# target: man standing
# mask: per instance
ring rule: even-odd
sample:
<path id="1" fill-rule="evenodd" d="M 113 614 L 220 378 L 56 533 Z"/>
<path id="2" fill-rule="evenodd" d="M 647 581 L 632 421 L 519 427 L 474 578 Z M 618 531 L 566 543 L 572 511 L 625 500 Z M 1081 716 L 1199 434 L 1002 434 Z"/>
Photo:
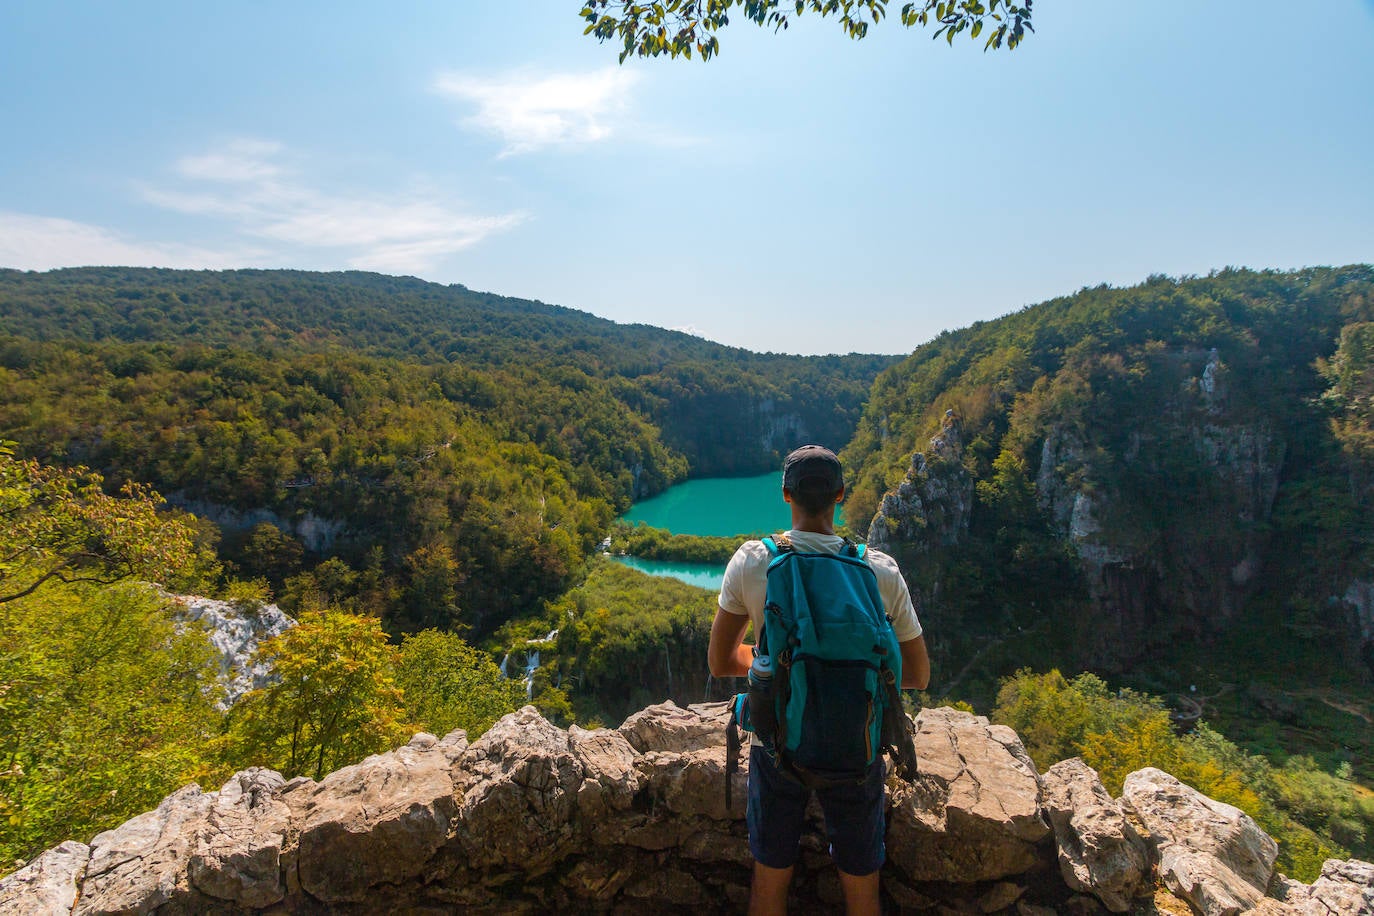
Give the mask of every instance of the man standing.
<path id="1" fill-rule="evenodd" d="M 747 816 L 751 851 L 755 859 L 749 914 L 784 914 L 810 790 L 778 770 L 766 748 L 754 740 L 750 756 Z M 849 916 L 879 914 L 879 870 L 885 858 L 884 763 L 878 756 L 863 784 L 817 789 Z M 708 646 L 708 665 L 713 677 L 746 676 L 752 660 L 752 647 L 742 641 L 751 624 L 756 641 L 763 628 L 769 551 L 761 541 L 751 540 L 740 546 L 727 566 Z M 792 527 L 786 536 L 795 550 L 805 553 L 839 553 L 846 543 L 834 530 L 834 513 L 844 494 L 842 467 L 833 452 L 815 444 L 791 452 L 783 462 L 783 498 L 791 507 Z M 902 688 L 925 689 L 929 680 L 929 662 L 922 631 L 905 582 L 891 556 L 867 549 L 865 558 L 877 577 L 879 590 L 899 645 L 902 662 Z"/>

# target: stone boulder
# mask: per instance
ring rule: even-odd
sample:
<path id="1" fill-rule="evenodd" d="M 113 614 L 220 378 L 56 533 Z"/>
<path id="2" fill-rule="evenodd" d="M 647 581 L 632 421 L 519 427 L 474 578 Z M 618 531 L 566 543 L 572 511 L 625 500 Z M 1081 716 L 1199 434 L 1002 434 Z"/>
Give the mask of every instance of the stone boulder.
<path id="1" fill-rule="evenodd" d="M 522 867 L 538 875 L 577 846 L 579 839 L 574 824 L 579 791 L 583 786 L 586 771 L 571 747 L 568 733 L 546 721 L 533 706 L 527 706 L 497 722 L 452 765 L 453 787 L 461 799 L 457 836 L 470 864 L 487 867 Z"/>
<path id="2" fill-rule="evenodd" d="M 203 793 L 199 786 L 191 784 L 169 796 L 154 810 L 138 816 L 113 829 L 99 834 L 92 840 L 90 857 L 74 912 L 77 916 L 110 913 L 146 913 L 164 905 L 173 912 L 192 912 L 198 895 L 189 884 L 188 867 L 196 846 L 196 838 L 215 799 Z"/>
<path id="3" fill-rule="evenodd" d="M 681 708 L 666 702 L 633 715 L 617 730 L 554 727 L 531 706 L 507 716 L 471 746 L 461 730 L 441 740 L 420 733 L 406 746 L 346 767 L 317 782 L 254 768 L 237 774 L 215 793 L 191 785 L 167 797 L 159 807 L 95 838 L 89 846 L 65 843 L 0 881 L 0 916 L 26 914 L 367 914 L 379 912 L 510 914 L 565 912 L 636 914 L 741 912 L 747 903 L 751 861 L 742 812 L 748 758 L 739 760 L 738 805 L 724 807 L 725 711 L 720 703 Z M 916 742 L 922 770 L 912 782 L 889 777 L 888 849 L 881 885 L 887 904 L 908 910 L 950 913 L 1091 914 L 1146 896 L 1175 899 L 1153 884 L 1142 886 L 1141 849 L 1187 904 L 1200 913 L 1317 914 L 1372 912 L 1374 865 L 1331 861 L 1311 887 L 1272 875 L 1274 844 L 1237 810 L 1204 798 L 1157 769 L 1131 774 L 1123 799 L 1113 803 L 1092 771 L 1075 760 L 1056 765 L 1040 779 L 1014 732 L 953 709 L 928 709 L 918 715 Z M 797 912 L 838 913 L 843 909 L 839 880 L 828 854 L 818 805 L 811 806 L 791 896 Z"/>
<path id="4" fill-rule="evenodd" d="M 1144 889 L 1150 866 L 1149 847 L 1102 784 L 1096 772 L 1079 758 L 1072 758 L 1053 765 L 1042 777 L 1043 807 L 1054 831 L 1061 874 L 1069 888 L 1094 895 L 1112 912 L 1123 913 L 1130 910 L 1132 899 Z"/>
<path id="5" fill-rule="evenodd" d="M 1332 860 L 1324 862 L 1319 878 L 1310 886 L 1292 881 L 1281 875 L 1277 877 L 1270 890 L 1273 899 L 1265 898 L 1248 916 L 1369 916 L 1374 916 L 1374 864 L 1358 860 Z"/>
<path id="6" fill-rule="evenodd" d="M 948 708 L 923 709 L 917 717 L 915 743 L 920 765 L 920 775 L 910 784 L 889 778 L 888 859 L 909 881 L 967 883 L 994 880 L 1026 872 L 1044 862 L 1039 844 L 1051 833 L 1039 805 L 1040 786 L 1036 769 L 1016 734 L 1009 728 L 990 724 L 986 718 Z"/>
<path id="7" fill-rule="evenodd" d="M 370 756 L 360 763 L 336 771 L 317 784 L 298 785 L 284 795 L 299 833 L 296 843 L 294 869 L 301 888 L 317 900 L 327 903 L 364 902 L 375 886 L 397 883 L 420 876 L 431 858 L 445 844 L 458 809 L 450 770 L 453 762 L 450 745 L 440 744 L 431 735 L 419 734 L 406 746 L 392 753 Z"/>
<path id="8" fill-rule="evenodd" d="M 640 755 L 655 751 L 675 753 L 687 753 L 710 748 L 725 746 L 729 712 L 727 703 L 699 704 L 683 708 L 670 701 L 647 707 L 627 718 L 618 731 Z"/>
<path id="9" fill-rule="evenodd" d="M 36 913 L 63 914 L 72 912 L 90 855 L 90 848 L 82 843 L 67 841 L 41 855 L 24 867 L 0 882 L 0 916 L 29 916 Z"/>
<path id="10" fill-rule="evenodd" d="M 1347 913 L 1356 916 L 1374 916 L 1374 863 L 1357 860 L 1327 860 L 1323 865 L 1320 877 L 1311 887 L 1307 912 L 1312 915 L 1334 913 Z"/>
<path id="11" fill-rule="evenodd" d="M 1278 845 L 1243 812 L 1233 806 L 1210 799 L 1161 770 L 1148 768 L 1129 774 L 1123 787 L 1122 801 L 1147 828 L 1158 859 L 1158 870 L 1167 886 L 1205 916 L 1229 916 L 1255 908 L 1264 897 L 1273 877 Z"/>
<path id="12" fill-rule="evenodd" d="M 280 902 L 285 895 L 281 859 L 288 832 L 290 810 L 278 797 L 286 781 L 277 772 L 260 768 L 253 768 L 234 775 L 214 796 L 203 823 L 199 825 L 193 850 L 187 866 L 189 882 L 195 889 L 209 897 L 246 907 L 261 907 Z"/>

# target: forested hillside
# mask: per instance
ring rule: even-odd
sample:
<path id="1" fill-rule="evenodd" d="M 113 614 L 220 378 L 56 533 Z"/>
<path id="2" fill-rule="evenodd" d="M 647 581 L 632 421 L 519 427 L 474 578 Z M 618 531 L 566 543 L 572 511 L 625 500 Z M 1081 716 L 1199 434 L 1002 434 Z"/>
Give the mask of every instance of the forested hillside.
<path id="1" fill-rule="evenodd" d="M 1180 281 L 1157 277 L 1130 289 L 1092 288 L 937 338 L 879 377 L 847 457 L 855 477 L 847 512 L 872 542 L 899 555 L 924 603 L 943 689 L 957 696 L 990 696 L 1000 678 L 1024 666 L 1096 670 L 1176 698 L 1180 710 L 1245 729 L 1256 745 L 1277 750 L 1313 742 L 1362 769 L 1369 759 L 1368 685 L 1374 677 L 1374 621 L 1369 594 L 1374 575 L 1374 509 L 1370 462 L 1374 269 L 1356 266 L 1285 273 L 1230 270 Z"/>
<path id="2" fill-rule="evenodd" d="M 238 577 L 264 580 L 290 607 L 333 606 L 376 612 L 396 631 L 441 627 L 481 633 L 560 594 L 578 579 L 584 558 L 629 502 L 688 476 L 768 471 L 798 439 L 847 442 L 873 375 L 895 358 L 759 355 L 648 326 L 622 326 L 572 310 L 406 279 L 359 273 L 83 269 L 35 273 L 0 271 L 0 437 L 47 463 L 98 468 L 114 488 L 129 480 L 147 484 L 214 525 L 204 528 Z"/>
<path id="3" fill-rule="evenodd" d="M 0 851 L 12 861 L 119 821 L 192 778 L 209 784 L 248 764 L 313 776 L 404 740 L 414 730 L 481 729 L 530 698 L 556 722 L 607 723 L 666 695 L 687 703 L 731 689 L 707 678 L 703 657 L 715 596 L 590 556 L 629 501 L 691 474 L 768 470 L 800 439 L 848 442 L 849 523 L 901 560 L 921 606 L 935 665 L 934 698 L 966 701 L 1019 730 L 1041 768 L 1069 754 L 1084 757 L 1111 783 L 1138 766 L 1158 765 L 1253 814 L 1283 843 L 1282 867 L 1310 879 L 1324 858 L 1372 848 L 1374 801 L 1364 787 L 1374 755 L 1369 660 L 1374 631 L 1370 496 L 1374 475 L 1374 270 L 1363 266 L 1287 273 L 1229 271 L 1202 278 L 1090 289 L 935 339 L 907 358 L 757 356 L 655 328 L 621 326 L 554 307 L 376 275 L 102 269 L 0 274 L 0 441 L 0 550 L 0 815 Z M 271 594 L 300 622 L 259 646 L 256 661 L 278 675 L 227 710 L 216 707 L 218 665 L 166 597 L 138 580 L 234 599 L 248 617 Z M 616 537 L 641 548 L 718 555 L 728 544 L 617 528 Z M 191 514 L 157 511 L 150 484 Z M 1186 736 L 1180 712 L 1206 721 Z"/>

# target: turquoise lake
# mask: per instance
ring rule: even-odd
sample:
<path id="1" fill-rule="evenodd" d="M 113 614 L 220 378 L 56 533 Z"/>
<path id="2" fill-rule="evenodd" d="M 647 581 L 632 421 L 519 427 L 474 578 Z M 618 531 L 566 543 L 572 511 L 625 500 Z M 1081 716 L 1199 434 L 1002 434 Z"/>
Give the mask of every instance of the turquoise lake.
<path id="1" fill-rule="evenodd" d="M 781 497 L 781 475 L 780 471 L 748 478 L 708 478 L 688 481 L 633 506 L 621 520 L 669 530 L 675 534 L 683 534 L 746 538 L 786 530 L 790 525 L 790 509 Z M 718 589 L 725 566 L 642 559 L 634 557 L 614 557 L 617 561 L 645 573 L 671 577 L 703 588 Z"/>
<path id="2" fill-rule="evenodd" d="M 724 537 L 767 534 L 785 530 L 790 526 L 790 509 L 781 496 L 781 471 L 745 478 L 709 478 L 693 480 L 677 485 L 654 497 L 634 505 L 621 519 L 633 523 L 642 522 L 652 527 L 667 529 L 673 533 Z"/>

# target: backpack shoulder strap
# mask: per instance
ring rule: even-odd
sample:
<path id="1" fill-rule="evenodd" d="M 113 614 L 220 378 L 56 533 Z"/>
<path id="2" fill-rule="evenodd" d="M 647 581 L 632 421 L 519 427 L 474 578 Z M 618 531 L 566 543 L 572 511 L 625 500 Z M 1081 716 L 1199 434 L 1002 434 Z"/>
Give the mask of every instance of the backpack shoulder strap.
<path id="1" fill-rule="evenodd" d="M 845 536 L 842 548 L 842 553 L 860 560 L 865 560 L 866 552 L 866 544 L 857 544 L 849 538 Z"/>
<path id="2" fill-rule="evenodd" d="M 794 552 L 795 549 L 788 535 L 784 532 L 768 537 L 761 538 L 761 542 L 769 552 L 770 560 L 775 559 L 785 553 Z"/>

